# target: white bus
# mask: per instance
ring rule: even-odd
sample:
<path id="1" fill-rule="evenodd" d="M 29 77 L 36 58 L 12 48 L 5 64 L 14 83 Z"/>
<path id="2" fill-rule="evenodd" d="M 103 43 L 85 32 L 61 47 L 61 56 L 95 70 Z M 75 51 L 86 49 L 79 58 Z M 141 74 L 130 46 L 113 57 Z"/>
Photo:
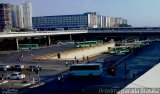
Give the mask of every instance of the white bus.
<path id="1" fill-rule="evenodd" d="M 101 77 L 103 72 L 102 68 L 102 64 L 98 63 L 91 63 L 89 64 L 74 64 L 70 65 L 69 74 L 71 76 L 97 76 Z"/>

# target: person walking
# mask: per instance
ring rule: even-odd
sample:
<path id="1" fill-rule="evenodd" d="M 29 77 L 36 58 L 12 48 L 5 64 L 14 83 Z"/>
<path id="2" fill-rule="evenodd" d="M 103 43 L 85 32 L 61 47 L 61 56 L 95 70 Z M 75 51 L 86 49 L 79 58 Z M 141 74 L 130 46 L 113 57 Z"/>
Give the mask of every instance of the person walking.
<path id="1" fill-rule="evenodd" d="M 63 83 L 64 81 L 64 77 L 65 76 L 61 75 L 59 76 L 58 77 L 58 82 Z"/>
<path id="2" fill-rule="evenodd" d="M 78 65 L 79 61 L 79 60 L 77 59 L 76 61 Z"/>
<path id="3" fill-rule="evenodd" d="M 61 79 L 61 76 L 58 76 L 58 80 L 60 83 Z"/>
<path id="4" fill-rule="evenodd" d="M 68 62 L 67 61 L 65 62 L 66 66 L 68 66 Z"/>
<path id="5" fill-rule="evenodd" d="M 22 61 L 24 56 L 22 55 L 24 54 L 21 54 L 19 60 L 20 61 Z"/>
<path id="6" fill-rule="evenodd" d="M 4 75 L 2 73 L 1 78 L 1 80 L 4 80 Z"/>

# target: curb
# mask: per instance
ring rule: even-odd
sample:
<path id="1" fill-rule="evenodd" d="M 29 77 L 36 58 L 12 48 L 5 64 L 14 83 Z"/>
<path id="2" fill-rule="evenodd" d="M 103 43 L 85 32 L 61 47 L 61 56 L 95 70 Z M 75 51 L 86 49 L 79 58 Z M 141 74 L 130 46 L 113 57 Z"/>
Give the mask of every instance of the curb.
<path id="1" fill-rule="evenodd" d="M 25 87 L 31 85 L 31 83 L 24 84 L 16 83 L 12 85 L 17 86 L 21 86 Z"/>
<path id="2" fill-rule="evenodd" d="M 8 80 L 1 82 L 0 84 L 3 84 L 8 83 Z"/>
<path id="3" fill-rule="evenodd" d="M 23 87 L 25 87 L 31 85 L 31 83 L 27 83 L 29 84 L 24 84 Z"/>
<path id="4" fill-rule="evenodd" d="M 35 88 L 41 86 L 45 84 L 45 82 L 41 82 L 41 83 L 33 85 L 34 86 L 28 87 L 31 88 Z"/>

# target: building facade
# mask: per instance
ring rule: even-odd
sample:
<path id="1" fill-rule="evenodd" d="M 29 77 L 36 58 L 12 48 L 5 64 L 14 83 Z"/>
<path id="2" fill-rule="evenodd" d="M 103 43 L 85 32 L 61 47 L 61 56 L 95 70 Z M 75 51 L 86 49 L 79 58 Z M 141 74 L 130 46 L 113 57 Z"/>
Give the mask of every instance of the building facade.
<path id="1" fill-rule="evenodd" d="M 20 28 L 26 28 L 24 25 L 24 20 L 23 7 L 22 5 L 18 5 L 17 8 L 17 20 L 18 18 L 17 23 L 17 27 Z M 31 22 L 31 24 L 32 24 L 32 23 Z"/>
<path id="2" fill-rule="evenodd" d="M 12 11 L 12 22 L 13 28 L 24 28 L 24 22 L 23 9 L 22 5 L 12 5 L 12 9 L 11 7 Z"/>
<path id="3" fill-rule="evenodd" d="M 94 25 L 95 21 L 93 19 L 91 22 L 90 18 L 91 20 L 92 18 L 91 14 L 85 13 L 84 14 L 70 15 L 66 15 L 52 16 L 48 16 L 34 17 L 32 18 L 33 24 L 33 28 L 39 30 L 51 30 L 62 29 L 66 29 L 64 30 L 70 29 L 87 28 L 89 25 L 89 27 L 93 25 Z"/>
<path id="4" fill-rule="evenodd" d="M 11 10 L 11 5 L 7 3 L 2 3 L 4 4 L 0 4 L 0 30 L 1 32 L 7 29 L 11 29 L 12 27 L 12 23 Z"/>
<path id="5" fill-rule="evenodd" d="M 58 29 L 63 30 L 73 29 L 92 28 L 110 28 L 117 27 L 121 24 L 127 23 L 127 20 L 124 20 L 121 18 L 108 17 L 100 15 L 95 12 L 88 12 L 83 14 L 69 15 L 65 15 L 51 16 L 47 16 L 33 17 L 32 20 L 33 24 L 33 28 L 39 30 L 60 30 Z"/>
<path id="6" fill-rule="evenodd" d="M 23 18 L 24 22 L 23 20 L 24 24 L 24 28 L 32 28 L 32 6 L 30 2 L 27 1 L 22 4 L 23 10 Z"/>

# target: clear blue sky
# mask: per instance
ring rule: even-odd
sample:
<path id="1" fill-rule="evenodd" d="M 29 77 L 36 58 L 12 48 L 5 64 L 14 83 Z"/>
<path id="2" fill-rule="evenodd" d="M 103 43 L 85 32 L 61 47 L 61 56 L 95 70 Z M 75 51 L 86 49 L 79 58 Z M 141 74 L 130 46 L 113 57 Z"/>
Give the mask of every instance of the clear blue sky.
<path id="1" fill-rule="evenodd" d="M 71 14 L 77 14 L 86 12 L 95 11 L 105 16 L 122 17 L 127 19 L 128 20 L 128 24 L 130 24 L 133 26 L 160 26 L 160 0 L 27 0 L 30 1 L 32 3 L 33 11 L 33 16 L 42 16 L 47 15 L 45 16 L 52 15 Z M 0 3 L 5 2 L 7 3 L 18 4 L 22 3 L 24 1 L 28 1 L 26 0 L 0 0 Z"/>

